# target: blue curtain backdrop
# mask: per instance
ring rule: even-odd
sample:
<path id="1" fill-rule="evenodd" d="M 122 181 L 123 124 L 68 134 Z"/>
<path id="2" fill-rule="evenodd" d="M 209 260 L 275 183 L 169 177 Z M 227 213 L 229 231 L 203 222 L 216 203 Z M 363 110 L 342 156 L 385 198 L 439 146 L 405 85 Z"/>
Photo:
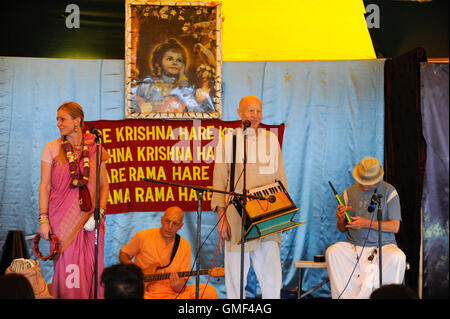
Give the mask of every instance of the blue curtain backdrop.
<path id="1" fill-rule="evenodd" d="M 384 60 L 358 60 L 351 61 L 279 62 L 224 62 L 223 67 L 223 120 L 238 120 L 236 109 L 241 98 L 247 95 L 258 95 L 263 103 L 263 123 L 270 124 L 286 123 L 284 142 L 282 150 L 290 195 L 299 208 L 296 220 L 307 223 L 283 234 L 281 253 L 283 269 L 283 289 L 288 290 L 298 288 L 298 271 L 292 266 L 296 260 L 312 260 L 315 254 L 324 254 L 327 246 L 345 238 L 335 226 L 336 201 L 328 184 L 330 180 L 339 193 L 354 182 L 350 171 L 366 155 L 377 157 L 383 164 L 384 150 L 384 107 L 383 74 Z M 0 246 L 2 247 L 9 230 L 22 230 L 27 237 L 38 232 L 38 197 L 40 177 L 40 158 L 45 144 L 59 137 L 56 125 L 56 108 L 65 101 L 74 100 L 84 107 L 86 120 L 118 120 L 124 117 L 124 60 L 89 60 L 18 58 L 2 57 L 0 61 Z M 119 250 L 140 230 L 160 226 L 161 212 L 133 212 L 125 214 L 108 215 L 106 221 L 105 266 L 117 263 Z M 211 212 L 203 212 L 201 229 L 203 245 L 201 253 L 201 268 L 211 267 L 217 248 L 216 216 Z M 179 233 L 189 240 L 195 257 L 197 218 L 196 212 L 185 214 L 185 225 Z M 327 277 L 326 269 L 310 269 L 304 273 L 303 288 L 308 290 Z M 253 297 L 261 294 L 253 272 L 248 278 L 247 295 Z M 41 261 L 42 272 L 47 282 L 51 282 L 53 264 Z M 209 282 L 217 288 L 220 298 L 225 298 L 224 280 L 215 280 Z M 329 286 L 325 285 L 314 293 L 314 297 L 330 297 Z M 223 253 L 219 250 L 215 265 L 223 265 Z M 33 257 L 31 240 L 27 240 L 28 249 Z M 208 276 L 201 276 L 201 282 L 205 283 Z"/>
<path id="2" fill-rule="evenodd" d="M 427 160 L 425 174 L 423 197 L 423 260 L 424 265 L 423 284 L 423 298 L 449 298 L 449 188 L 449 108 L 449 63 L 421 63 L 421 87 L 423 130 L 427 146 Z"/>

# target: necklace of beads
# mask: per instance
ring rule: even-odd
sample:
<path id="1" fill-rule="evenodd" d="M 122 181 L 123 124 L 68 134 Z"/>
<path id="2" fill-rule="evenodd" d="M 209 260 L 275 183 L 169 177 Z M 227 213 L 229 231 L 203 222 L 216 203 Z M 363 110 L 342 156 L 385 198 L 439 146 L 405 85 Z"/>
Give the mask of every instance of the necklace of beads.
<path id="1" fill-rule="evenodd" d="M 83 146 L 81 155 L 83 160 L 83 169 L 82 173 L 78 173 L 78 169 L 76 161 L 78 158 L 78 154 L 73 152 L 73 146 L 67 140 L 65 136 L 62 141 L 62 146 L 65 153 L 69 163 L 69 168 L 71 180 L 70 186 L 73 188 L 77 187 L 81 187 L 87 184 L 89 178 L 90 172 L 89 161 L 89 157 L 88 147 L 82 143 Z"/>

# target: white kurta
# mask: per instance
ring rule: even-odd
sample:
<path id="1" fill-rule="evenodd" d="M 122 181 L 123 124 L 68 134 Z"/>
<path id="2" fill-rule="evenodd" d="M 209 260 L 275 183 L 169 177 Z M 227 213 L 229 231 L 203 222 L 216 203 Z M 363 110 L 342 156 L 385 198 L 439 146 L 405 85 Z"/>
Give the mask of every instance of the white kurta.
<path id="1" fill-rule="evenodd" d="M 256 137 L 254 130 L 247 128 L 248 134 L 246 189 L 250 189 L 272 183 L 279 180 L 287 190 L 287 185 L 281 152 L 277 136 L 273 133 L 260 128 Z M 280 291 L 282 283 L 282 273 L 279 249 L 281 244 L 281 233 L 276 233 L 265 237 L 252 240 L 245 243 L 244 266 L 244 288 L 251 260 L 262 291 L 262 298 L 268 298 L 275 299 L 280 298 Z M 228 196 L 224 194 L 214 193 L 211 202 L 211 208 L 215 211 L 217 207 L 227 207 L 226 217 L 231 229 L 231 240 L 226 242 L 225 257 L 225 281 L 227 298 L 236 299 L 240 297 L 240 283 L 241 247 L 239 243 L 241 236 L 241 218 L 233 204 L 227 205 Z M 232 133 L 226 135 L 224 139 L 220 139 L 216 149 L 215 158 L 213 189 L 229 191 L 230 175 L 232 156 Z M 243 189 L 243 177 L 244 137 L 242 129 L 236 129 L 236 150 L 237 148 L 235 171 L 235 192 L 242 193 Z"/>
<path id="2" fill-rule="evenodd" d="M 277 136 L 273 133 L 264 129 L 258 129 L 258 138 L 256 138 L 255 131 L 249 127 L 247 140 L 248 144 L 246 172 L 247 170 L 246 186 L 247 190 L 253 188 L 266 185 L 275 182 L 277 179 L 288 190 L 281 151 Z M 225 135 L 224 140 L 220 138 L 216 148 L 213 178 L 213 189 L 228 191 L 229 187 L 232 156 L 232 133 Z M 241 225 L 241 218 L 234 205 L 230 204 L 227 209 L 226 216 L 231 228 L 231 239 L 227 249 L 229 251 L 240 251 Z M 243 145 L 244 137 L 242 129 L 237 129 L 236 149 L 237 148 L 235 171 L 235 192 L 242 193 L 244 179 L 242 175 L 244 151 Z M 245 243 L 245 251 L 251 251 L 257 249 L 262 241 L 275 241 L 281 246 L 281 234 L 277 233 L 260 239 L 256 239 Z M 217 207 L 227 207 L 227 195 L 218 193 L 213 193 L 211 201 L 211 208 L 214 212 Z"/>

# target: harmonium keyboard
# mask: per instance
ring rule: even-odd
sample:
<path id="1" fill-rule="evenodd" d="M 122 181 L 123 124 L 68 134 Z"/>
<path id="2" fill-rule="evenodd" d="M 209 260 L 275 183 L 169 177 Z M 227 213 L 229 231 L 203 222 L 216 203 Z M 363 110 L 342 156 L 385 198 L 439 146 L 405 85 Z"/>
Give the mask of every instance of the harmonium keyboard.
<path id="1" fill-rule="evenodd" d="M 276 182 L 248 190 L 248 195 L 261 198 L 265 198 L 265 200 L 252 198 L 248 198 L 244 209 L 245 217 L 245 241 L 248 241 L 268 236 L 272 234 L 290 229 L 306 223 L 300 223 L 293 220 L 298 209 L 290 197 L 280 180 Z M 242 211 L 240 201 L 232 201 L 240 215 Z"/>

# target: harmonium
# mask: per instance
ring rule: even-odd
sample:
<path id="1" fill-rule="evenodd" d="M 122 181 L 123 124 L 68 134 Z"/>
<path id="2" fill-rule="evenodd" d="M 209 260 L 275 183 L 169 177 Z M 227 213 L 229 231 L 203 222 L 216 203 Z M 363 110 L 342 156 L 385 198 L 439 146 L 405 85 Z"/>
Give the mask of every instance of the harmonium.
<path id="1" fill-rule="evenodd" d="M 294 203 L 283 185 L 279 180 L 273 183 L 250 189 L 249 188 L 247 195 L 264 199 L 259 199 L 248 197 L 245 206 L 244 204 L 245 224 L 244 222 L 245 234 L 244 238 L 246 242 L 252 240 L 265 237 L 275 233 L 287 230 L 301 225 L 306 223 L 295 222 L 294 217 L 298 209 Z M 234 200 L 233 203 L 240 215 L 242 211 L 242 203 L 238 200 Z"/>

